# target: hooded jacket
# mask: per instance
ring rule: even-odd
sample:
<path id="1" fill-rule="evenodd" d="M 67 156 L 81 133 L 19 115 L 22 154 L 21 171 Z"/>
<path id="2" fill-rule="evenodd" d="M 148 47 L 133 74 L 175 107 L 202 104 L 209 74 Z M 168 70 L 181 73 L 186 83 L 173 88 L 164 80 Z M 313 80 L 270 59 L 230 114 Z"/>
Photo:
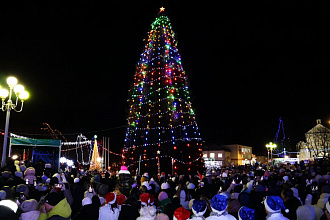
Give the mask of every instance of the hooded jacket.
<path id="1" fill-rule="evenodd" d="M 66 198 L 62 199 L 57 205 L 56 204 L 48 214 L 44 213 L 41 213 L 39 216 L 38 220 L 70 220 L 71 216 L 71 208 L 69 204 L 68 203 Z"/>
<path id="2" fill-rule="evenodd" d="M 35 211 L 31 211 L 23 213 L 22 213 L 19 219 L 20 220 L 37 220 L 40 214 L 40 211 L 34 210 Z"/>

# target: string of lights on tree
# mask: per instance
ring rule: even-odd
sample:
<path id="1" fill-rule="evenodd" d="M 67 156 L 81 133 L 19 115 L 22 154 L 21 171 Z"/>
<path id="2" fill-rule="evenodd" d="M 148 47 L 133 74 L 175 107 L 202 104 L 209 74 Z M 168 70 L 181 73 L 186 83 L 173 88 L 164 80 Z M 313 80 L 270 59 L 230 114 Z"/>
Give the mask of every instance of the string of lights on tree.
<path id="1" fill-rule="evenodd" d="M 144 49 L 137 64 L 132 87 L 129 91 L 130 96 L 128 100 L 129 106 L 129 114 L 127 119 L 128 127 L 126 132 L 125 143 L 123 150 L 123 155 L 124 163 L 132 168 L 133 172 L 137 161 L 142 157 L 146 160 L 152 160 L 162 158 L 182 158 L 181 160 L 173 159 L 178 163 L 187 164 L 194 161 L 200 162 L 197 166 L 204 166 L 201 162 L 202 140 L 200 135 L 195 113 L 192 107 L 188 79 L 181 62 L 181 58 L 169 18 L 164 15 L 164 8 L 161 8 L 161 12 L 152 24 L 146 40 Z M 147 163 L 146 170 L 154 167 L 155 163 Z M 165 159 L 160 161 L 165 163 Z M 160 152 L 159 156 L 156 152 Z"/>

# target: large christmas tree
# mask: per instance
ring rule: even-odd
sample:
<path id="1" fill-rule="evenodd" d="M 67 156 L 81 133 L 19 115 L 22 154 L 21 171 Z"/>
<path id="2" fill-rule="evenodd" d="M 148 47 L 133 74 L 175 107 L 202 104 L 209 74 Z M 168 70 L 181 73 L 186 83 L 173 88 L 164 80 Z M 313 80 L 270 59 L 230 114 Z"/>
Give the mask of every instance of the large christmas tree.
<path id="1" fill-rule="evenodd" d="M 90 162 L 90 166 L 89 170 L 91 171 L 95 171 L 96 170 L 100 172 L 102 171 L 102 166 L 100 160 L 101 162 L 99 155 L 99 153 L 97 143 L 97 137 L 95 134 L 94 138 L 95 138 L 93 151 L 92 158 Z"/>
<path id="2" fill-rule="evenodd" d="M 151 25 L 151 29 L 146 40 L 145 47 L 136 68 L 134 79 L 134 83 L 130 89 L 128 125 L 123 152 L 124 164 L 128 166 L 133 173 L 140 167 L 140 173 L 148 172 L 153 174 L 164 171 L 167 173 L 182 173 L 188 171 L 193 172 L 204 168 L 202 157 L 202 142 L 196 121 L 195 114 L 192 106 L 187 76 L 183 69 L 180 55 L 177 48 L 177 43 L 168 17 L 164 15 L 164 7 L 161 11 L 156 19 Z"/>

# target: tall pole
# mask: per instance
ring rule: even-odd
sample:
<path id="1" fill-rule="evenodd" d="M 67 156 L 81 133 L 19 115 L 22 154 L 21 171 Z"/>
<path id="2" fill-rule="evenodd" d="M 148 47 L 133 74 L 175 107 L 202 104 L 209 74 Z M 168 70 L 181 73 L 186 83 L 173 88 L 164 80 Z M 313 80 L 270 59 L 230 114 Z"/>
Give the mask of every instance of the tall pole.
<path id="1" fill-rule="evenodd" d="M 273 161 L 272 152 L 273 148 L 277 147 L 276 146 L 276 144 L 273 144 L 271 141 L 270 143 L 266 145 L 266 147 L 268 150 L 268 152 L 270 147 L 271 155 L 271 163 L 273 166 Z M 269 156 L 269 153 L 268 154 Z"/>
<path id="2" fill-rule="evenodd" d="M 138 173 L 140 176 L 141 170 L 140 172 L 141 168 L 141 157 L 142 157 L 140 153 L 139 162 L 139 173 Z"/>
<path id="3" fill-rule="evenodd" d="M 268 157 L 267 164 L 269 164 L 269 150 L 268 148 L 267 153 Z"/>
<path id="4" fill-rule="evenodd" d="M 108 138 L 108 143 L 107 147 L 108 151 L 108 159 L 107 170 L 110 164 L 110 154 L 109 150 L 110 146 L 110 138 Z"/>
<path id="5" fill-rule="evenodd" d="M 28 98 L 29 94 L 24 90 L 24 86 L 20 85 L 17 85 L 17 79 L 14 77 L 8 77 L 7 79 L 7 83 L 9 87 L 9 91 L 0 87 L 0 98 L 2 99 L 1 108 L 2 111 L 6 111 L 5 135 L 4 134 L 3 149 L 1 166 L 2 168 L 6 165 L 7 144 L 9 126 L 10 116 L 10 112 L 13 108 L 16 112 L 21 112 L 23 109 L 23 102 Z M 12 97 L 13 89 L 16 96 L 16 101 L 14 104 L 11 99 Z M 18 99 L 22 100 L 21 101 L 21 106 L 20 110 L 16 109 L 18 103 Z M 7 104 L 5 101 L 8 95 L 9 95 L 7 102 Z"/>
<path id="6" fill-rule="evenodd" d="M 273 158 L 272 153 L 273 147 L 271 147 L 271 160 L 273 166 Z"/>
<path id="7" fill-rule="evenodd" d="M 5 166 L 6 160 L 7 142 L 8 134 L 9 125 L 10 115 L 10 110 L 12 109 L 8 108 L 7 111 L 6 115 L 5 132 L 3 144 L 2 162 L 2 163 L 1 167 L 3 168 Z M 11 100 L 10 101 L 11 103 Z"/>

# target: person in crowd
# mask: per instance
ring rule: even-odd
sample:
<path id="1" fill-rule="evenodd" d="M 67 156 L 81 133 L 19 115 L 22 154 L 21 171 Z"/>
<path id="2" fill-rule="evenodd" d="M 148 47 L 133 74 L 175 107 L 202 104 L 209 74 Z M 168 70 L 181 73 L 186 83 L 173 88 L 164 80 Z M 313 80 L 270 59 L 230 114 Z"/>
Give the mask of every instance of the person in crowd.
<path id="1" fill-rule="evenodd" d="M 296 211 L 297 216 L 297 220 L 315 220 L 315 209 L 310 205 L 302 205 L 304 206 L 299 206 L 297 210 Z"/>
<path id="2" fill-rule="evenodd" d="M 99 218 L 97 219 L 101 220 L 105 219 L 118 220 L 119 214 L 119 209 L 116 202 L 116 194 L 112 192 L 105 194 L 105 196 L 106 204 L 99 209 Z"/>
<path id="3" fill-rule="evenodd" d="M 22 220 L 37 220 L 40 214 L 40 212 L 38 209 L 37 211 L 38 203 L 35 199 L 29 199 L 31 200 L 26 200 L 22 203 L 20 207 L 23 212 L 21 215 L 19 219 Z"/>
<path id="4" fill-rule="evenodd" d="M 290 219 L 291 220 L 295 220 L 297 219 L 296 210 L 297 210 L 300 205 L 301 207 L 301 202 L 295 197 L 294 197 L 292 189 L 288 188 L 284 188 L 281 193 L 281 197 L 283 201 L 284 206 L 290 211 L 288 213 L 284 213 L 284 216 Z"/>
<path id="5" fill-rule="evenodd" d="M 4 190 L 0 190 L 0 201 L 3 200 L 7 199 L 6 198 L 6 192 Z"/>
<path id="6" fill-rule="evenodd" d="M 263 202 L 267 215 L 266 219 L 269 220 L 290 220 L 284 216 L 281 212 L 282 208 L 287 213 L 290 211 L 284 207 L 283 200 L 278 196 L 267 196 Z"/>
<path id="7" fill-rule="evenodd" d="M 87 197 L 82 200 L 82 207 L 79 213 L 78 213 L 71 219 L 76 220 L 98 220 L 99 216 L 99 208 L 93 205 L 92 203 L 92 199 L 91 199 L 88 197 Z"/>
<path id="8" fill-rule="evenodd" d="M 154 220 L 170 220 L 170 219 L 167 215 L 163 213 L 159 213 L 159 215 L 158 213 Z"/>
<path id="9" fill-rule="evenodd" d="M 163 191 L 159 193 L 158 198 L 158 208 L 162 211 L 160 212 L 164 212 L 165 207 L 167 203 L 171 202 L 171 201 L 170 197 L 169 199 L 167 193 L 164 191 Z"/>
<path id="10" fill-rule="evenodd" d="M 119 178 L 119 189 L 122 194 L 123 194 L 127 197 L 129 194 L 132 188 L 132 184 L 133 184 L 131 176 L 129 171 L 128 170 L 126 166 L 121 166 L 121 168 L 118 174 Z"/>
<path id="11" fill-rule="evenodd" d="M 7 200 L 1 200 L 0 203 L 0 219 L 11 220 L 17 220 L 19 219 L 18 206 L 14 201 L 6 199 Z"/>
<path id="12" fill-rule="evenodd" d="M 139 220 L 154 220 L 156 216 L 156 208 L 154 205 L 154 199 L 152 195 L 148 193 L 144 193 L 140 195 L 141 205 L 140 212 L 139 210 L 140 216 L 136 219 Z"/>
<path id="13" fill-rule="evenodd" d="M 39 216 L 38 220 L 44 220 L 48 219 L 55 220 L 69 220 L 71 217 L 71 213 L 72 211 L 70 206 L 63 194 L 62 192 L 50 192 L 45 198 L 45 203 L 41 208 L 41 213 Z"/>
<path id="14" fill-rule="evenodd" d="M 42 208 L 38 219 L 62 219 L 71 218 L 68 209 L 72 210 L 72 219 L 89 218 L 99 219 L 100 210 L 108 207 L 104 211 L 117 210 L 118 219 L 123 220 L 162 218 L 176 219 L 174 212 L 179 208 L 183 212 L 189 211 L 190 216 L 186 218 L 232 219 L 232 215 L 238 219 L 246 219 L 253 218 L 257 220 L 272 219 L 328 219 L 329 209 L 328 201 L 330 197 L 330 160 L 321 159 L 306 163 L 298 163 L 294 164 L 284 163 L 273 165 L 265 164 L 223 167 L 205 171 L 198 174 L 194 173 L 173 175 L 163 175 L 158 176 L 150 170 L 150 176 L 153 180 L 149 181 L 149 176 L 146 172 L 141 176 L 132 176 L 125 167 L 121 167 L 117 177 L 115 172 L 107 172 L 102 176 L 99 172 L 73 169 L 58 172 L 41 167 L 39 174 L 35 173 L 36 180 L 32 177 L 33 181 L 31 185 L 29 178 L 35 166 L 31 161 L 20 162 L 19 171 L 12 161 L 0 171 L 0 201 L 7 200 L 19 204 L 17 211 L 10 213 L 23 219 L 30 211 L 26 206 L 30 204 L 33 210 L 34 199 Z M 192 205 L 199 200 L 205 201 L 206 209 L 202 216 L 196 216 L 202 211 Z M 60 201 L 56 202 L 51 198 L 48 203 L 43 204 L 47 193 L 52 195 L 56 193 L 61 195 Z M 105 197 L 109 192 L 116 192 L 116 200 L 114 204 L 107 204 Z M 76 213 L 81 212 L 82 202 L 85 194 L 89 199 L 85 199 L 84 207 L 86 214 L 81 217 L 77 217 Z M 139 201 L 140 195 L 146 193 L 149 198 L 142 207 Z M 278 197 L 282 200 L 283 206 L 275 205 Z M 89 210 L 96 210 L 95 215 L 90 211 L 86 211 L 90 206 L 94 206 Z M 58 208 L 61 203 L 65 208 Z M 124 185 L 131 191 L 123 189 Z M 67 205 L 61 201 L 65 198 Z M 161 187 L 158 192 L 157 183 Z M 261 203 L 266 196 L 266 202 Z M 155 211 L 162 214 L 157 216 Z M 127 179 L 123 178 L 123 173 Z M 253 215 L 251 210 L 255 210 Z M 285 213 L 286 208 L 289 212 Z"/>
<path id="15" fill-rule="evenodd" d="M 138 190 L 137 188 L 133 188 L 130 193 L 130 194 L 126 200 L 124 202 L 121 207 L 121 209 L 118 220 L 136 220 L 139 216 L 139 204 L 138 199 L 139 201 L 139 195 Z"/>
<path id="16" fill-rule="evenodd" d="M 179 199 L 180 203 L 180 205 L 186 209 L 189 209 L 189 202 L 191 199 L 189 192 L 185 183 L 181 182 L 182 183 L 179 183 L 177 191 L 175 195 L 173 196 Z"/>
<path id="17" fill-rule="evenodd" d="M 183 207 L 181 207 L 177 208 L 174 212 L 173 216 L 173 220 L 188 220 L 191 214 L 191 212 Z"/>
<path id="18" fill-rule="evenodd" d="M 323 220 L 330 220 L 330 206 L 329 202 L 330 204 L 329 200 L 325 205 L 325 212 L 323 216 L 322 215 L 320 219 Z"/>
<path id="19" fill-rule="evenodd" d="M 254 220 L 255 218 L 255 210 L 249 208 L 244 206 L 243 206 L 239 209 L 238 214 L 238 219 L 241 220 Z"/>
<path id="20" fill-rule="evenodd" d="M 236 218 L 228 213 L 226 210 L 228 205 L 228 200 L 229 200 L 227 196 L 223 194 L 216 194 L 211 200 L 211 204 L 212 212 L 211 212 L 209 217 L 205 218 L 208 220 L 235 220 Z"/>
<path id="21" fill-rule="evenodd" d="M 193 215 L 189 218 L 192 220 L 204 220 L 204 214 L 206 213 L 207 209 L 207 205 L 205 200 L 194 199 L 193 201 L 192 210 Z"/>
<path id="22" fill-rule="evenodd" d="M 24 175 L 25 175 L 24 180 L 28 182 L 25 183 L 32 185 L 34 184 L 34 180 L 36 180 L 35 171 L 36 170 L 32 167 L 29 167 L 25 170 Z"/>

